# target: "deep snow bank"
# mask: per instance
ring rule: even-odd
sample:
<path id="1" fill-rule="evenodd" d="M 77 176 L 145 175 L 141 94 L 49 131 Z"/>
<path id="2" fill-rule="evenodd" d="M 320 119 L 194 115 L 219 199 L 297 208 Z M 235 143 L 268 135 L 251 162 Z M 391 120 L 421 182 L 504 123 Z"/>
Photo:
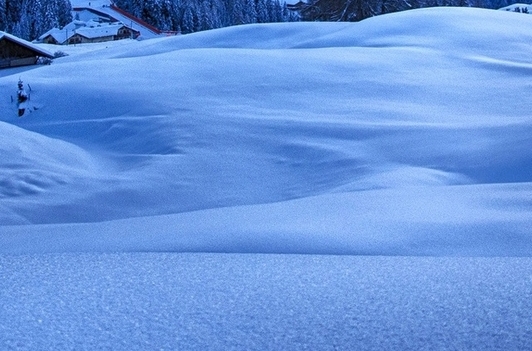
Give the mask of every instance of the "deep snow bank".
<path id="1" fill-rule="evenodd" d="M 23 79 L 32 85 L 32 103 L 40 107 L 20 120 L 10 114 L 3 114 L 0 132 L 13 137 L 4 139 L 1 149 L 18 162 L 2 169 L 3 189 L 0 237 L 7 252 L 28 241 L 30 251 L 48 250 L 46 245 L 29 240 L 38 232 L 47 231 L 58 240 L 51 250 L 163 249 L 220 251 L 319 252 L 410 254 L 438 253 L 445 254 L 530 254 L 532 239 L 527 232 L 532 223 L 531 204 L 528 199 L 532 174 L 532 121 L 526 100 L 530 92 L 532 22 L 529 17 L 506 12 L 474 9 L 439 8 L 412 11 L 377 17 L 358 23 L 299 23 L 240 26 L 185 36 L 127 43 L 59 59 L 52 65 L 22 72 Z M 20 73 L 0 77 L 0 89 L 8 97 Z M 47 184 L 36 191 L 23 191 L 39 177 Z M 13 181 L 15 173 L 33 172 L 29 182 Z M 66 245 L 70 229 L 84 244 Z M 132 241 L 116 233 L 119 227 L 128 228 Z M 89 243 L 102 228 L 106 238 Z M 14 110 L 7 100 L 0 102 L 3 111 Z M 159 227 L 167 229 L 146 234 L 146 229 Z M 90 223 L 121 220 L 117 222 L 73 225 L 67 223 Z M 24 158 L 15 150 L 22 143 Z M 268 214 L 282 212 L 284 220 Z M 145 219 L 151 226 L 135 226 Z M 308 207 L 317 210 L 297 212 Z"/>

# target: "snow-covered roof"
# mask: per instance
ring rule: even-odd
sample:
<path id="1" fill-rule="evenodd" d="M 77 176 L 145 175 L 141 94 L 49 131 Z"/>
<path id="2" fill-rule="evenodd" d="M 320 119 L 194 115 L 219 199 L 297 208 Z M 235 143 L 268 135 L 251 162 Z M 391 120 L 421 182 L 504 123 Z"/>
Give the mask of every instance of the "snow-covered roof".
<path id="1" fill-rule="evenodd" d="M 87 7 L 91 6 L 93 7 L 110 6 L 112 2 L 109 0 L 70 0 L 72 7 Z"/>
<path id="2" fill-rule="evenodd" d="M 73 11 L 75 18 L 79 18 L 79 20 L 86 22 L 92 20 L 96 20 L 110 22 L 116 22 L 117 20 L 111 17 L 111 16 L 100 11 L 98 11 L 90 10 L 93 8 L 75 8 L 75 10 Z"/>
<path id="3" fill-rule="evenodd" d="M 10 34 L 5 32 L 0 31 L 0 40 L 4 38 L 10 41 L 14 42 L 31 50 L 35 52 L 40 56 L 52 58 L 53 54 L 35 45 L 30 42 Z"/>
<path id="4" fill-rule="evenodd" d="M 114 4 L 110 3 L 108 4 L 96 2 L 79 2 L 77 6 L 73 4 L 73 15 L 83 21 L 88 21 L 92 19 L 99 19 L 110 22 L 119 22 L 123 23 L 128 27 L 140 33 L 140 37 L 144 39 L 159 37 L 162 34 L 160 30 L 140 19 L 115 6 Z"/>
<path id="5" fill-rule="evenodd" d="M 116 35 L 118 34 L 119 29 L 125 26 L 123 23 L 117 22 L 109 24 L 107 23 L 100 23 L 92 21 L 86 22 L 75 21 L 68 24 L 62 29 L 55 28 L 45 33 L 38 38 L 38 41 L 43 41 L 46 37 L 51 36 L 54 38 L 57 43 L 64 43 L 74 35 L 78 34 L 86 38 L 91 39 Z"/>
<path id="6" fill-rule="evenodd" d="M 531 4 L 519 3 L 516 3 L 509 5 L 499 9 L 501 10 L 505 10 L 509 11 L 512 10 L 512 11 L 516 8 L 526 8 L 530 10 L 532 6 Z"/>
<path id="7" fill-rule="evenodd" d="M 114 6 L 104 6 L 96 8 L 92 7 L 86 9 L 105 15 L 109 16 L 114 19 L 118 21 L 128 25 L 128 27 L 138 31 L 143 38 L 154 38 L 160 36 L 161 32 L 156 28 L 124 11 L 113 5 Z M 75 10 L 84 10 L 84 8 L 78 8 Z"/>
<path id="8" fill-rule="evenodd" d="M 74 30 L 70 30 L 66 27 L 62 29 L 56 28 L 52 29 L 40 36 L 37 41 L 43 41 L 46 37 L 51 36 L 53 37 L 56 42 L 61 43 L 65 42 L 66 41 L 75 34 Z"/>
<path id="9" fill-rule="evenodd" d="M 79 28 L 75 31 L 78 34 L 83 36 L 87 38 L 93 38 L 104 37 L 118 34 L 118 30 L 125 26 L 121 23 L 116 24 L 102 25 L 101 26 L 91 27 L 88 26 Z"/>

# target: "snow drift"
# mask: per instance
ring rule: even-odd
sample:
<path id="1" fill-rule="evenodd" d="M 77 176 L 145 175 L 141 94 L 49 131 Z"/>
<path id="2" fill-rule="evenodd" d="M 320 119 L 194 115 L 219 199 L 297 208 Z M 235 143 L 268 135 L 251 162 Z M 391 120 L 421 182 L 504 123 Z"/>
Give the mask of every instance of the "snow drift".
<path id="1" fill-rule="evenodd" d="M 439 8 L 417 10 L 376 17 L 359 23 L 300 23 L 239 26 L 183 36 L 101 46 L 97 49 L 58 59 L 50 66 L 0 76 L 2 96 L 13 94 L 19 76 L 32 87 L 31 100 L 36 109 L 17 120 L 8 99 L 2 99 L 0 181 L 0 252 L 125 251 L 192 251 L 468 255 L 530 255 L 532 248 L 532 121 L 528 101 L 532 71 L 532 18 L 520 14 L 476 9 Z"/>

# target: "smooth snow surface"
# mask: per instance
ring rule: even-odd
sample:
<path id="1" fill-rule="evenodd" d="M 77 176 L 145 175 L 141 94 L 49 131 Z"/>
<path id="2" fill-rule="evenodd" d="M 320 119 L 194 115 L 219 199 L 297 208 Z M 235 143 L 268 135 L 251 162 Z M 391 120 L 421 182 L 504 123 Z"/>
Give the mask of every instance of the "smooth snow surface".
<path id="1" fill-rule="evenodd" d="M 103 43 L 96 46 L 58 47 L 73 54 L 56 60 L 52 65 L 1 76 L 2 96 L 13 94 L 19 77 L 31 86 L 31 111 L 19 120 L 9 99 L 2 99 L 0 186 L 0 252 L 144 250 L 422 255 L 529 255 L 532 251 L 532 120 L 529 103 L 532 69 L 532 18 L 509 12 L 459 8 L 441 8 L 410 11 L 377 17 L 358 23 L 292 23 L 238 26 L 188 35 L 135 42 Z"/>

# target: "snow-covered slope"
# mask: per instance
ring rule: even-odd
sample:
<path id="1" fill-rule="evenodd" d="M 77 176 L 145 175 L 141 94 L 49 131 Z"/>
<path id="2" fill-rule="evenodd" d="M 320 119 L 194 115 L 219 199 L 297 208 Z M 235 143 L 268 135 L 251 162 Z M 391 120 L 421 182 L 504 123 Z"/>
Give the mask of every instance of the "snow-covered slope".
<path id="1" fill-rule="evenodd" d="M 2 96 L 13 94 L 19 76 L 32 87 L 31 101 L 38 109 L 18 120 L 9 99 L 2 99 L 0 128 L 2 155 L 0 177 L 0 252 L 25 252 L 87 250 L 129 250 L 410 254 L 529 255 L 532 251 L 532 182 L 532 121 L 528 102 L 532 69 L 532 18 L 507 12 L 475 9 L 442 8 L 417 10 L 377 17 L 358 23 L 293 23 L 240 26 L 183 36 L 133 42 L 57 59 L 52 65 L 0 77 Z"/>

